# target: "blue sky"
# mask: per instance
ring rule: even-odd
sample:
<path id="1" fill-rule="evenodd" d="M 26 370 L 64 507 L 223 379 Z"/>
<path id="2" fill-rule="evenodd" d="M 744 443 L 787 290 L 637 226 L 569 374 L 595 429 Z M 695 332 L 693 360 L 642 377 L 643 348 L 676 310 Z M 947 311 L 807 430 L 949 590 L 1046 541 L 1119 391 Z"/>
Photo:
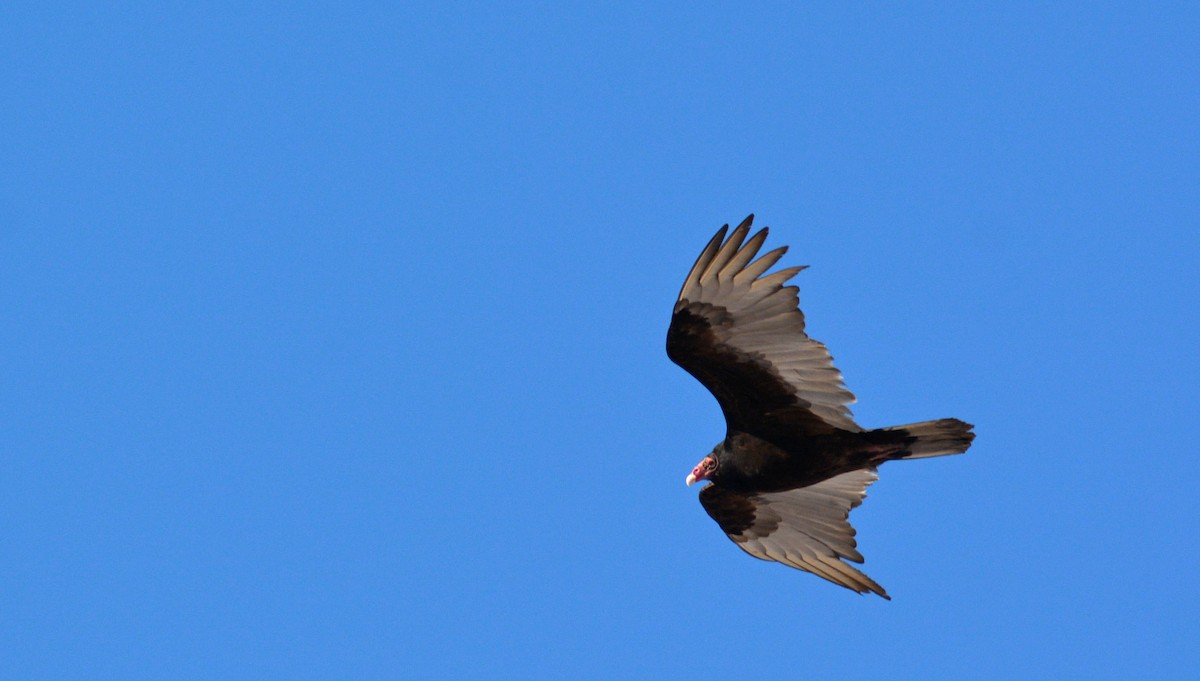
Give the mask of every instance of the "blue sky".
<path id="1" fill-rule="evenodd" d="M 1200 664 L 1196 422 L 1200 181 L 1200 10 L 1189 4 L 1028 3 L 867 5 L 856 9 L 682 4 L 439 3 L 407 8 L 357 4 L 19 3 L 0 9 L 0 311 L 0 444 L 5 462 L 0 481 L 0 665 L 15 678 L 731 678 L 1193 678 Z M 854 519 L 868 572 L 894 596 L 889 604 L 741 554 L 706 516 L 682 478 L 724 433 L 716 401 L 664 355 L 665 326 L 682 278 L 713 230 L 753 212 L 790 251 L 783 264 L 811 264 L 797 279 L 811 335 L 827 343 L 858 400 L 854 416 L 871 428 L 951 415 L 976 423 L 978 439 L 967 456 L 887 465 Z"/>

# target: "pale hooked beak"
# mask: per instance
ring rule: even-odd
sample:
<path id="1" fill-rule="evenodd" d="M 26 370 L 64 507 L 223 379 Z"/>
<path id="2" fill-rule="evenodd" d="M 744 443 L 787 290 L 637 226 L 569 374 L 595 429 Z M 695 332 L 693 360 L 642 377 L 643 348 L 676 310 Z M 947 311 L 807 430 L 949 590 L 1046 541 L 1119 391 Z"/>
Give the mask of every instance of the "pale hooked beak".
<path id="1" fill-rule="evenodd" d="M 700 461 L 693 469 L 686 479 L 686 484 L 689 486 L 698 481 L 710 479 L 716 468 L 716 460 L 711 454 Z"/>

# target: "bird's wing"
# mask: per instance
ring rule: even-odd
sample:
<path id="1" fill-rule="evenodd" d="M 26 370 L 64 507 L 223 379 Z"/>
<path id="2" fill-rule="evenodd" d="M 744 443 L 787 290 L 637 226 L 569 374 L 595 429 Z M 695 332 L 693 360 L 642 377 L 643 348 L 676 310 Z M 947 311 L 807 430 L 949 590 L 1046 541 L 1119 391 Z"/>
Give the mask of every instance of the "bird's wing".
<path id="1" fill-rule="evenodd" d="M 804 267 L 790 267 L 765 275 L 786 251 L 786 247 L 777 248 L 752 261 L 769 233 L 765 227 L 747 240 L 752 214 L 725 239 L 728 224 L 711 239 L 687 276 L 675 307 L 667 338 L 667 354 L 712 392 L 722 408 L 729 428 L 764 436 L 827 433 L 835 428 L 860 432 L 847 406 L 856 400 L 846 388 L 825 345 L 806 336 L 804 316 L 798 307 L 798 288 L 784 284 Z"/>
<path id="2" fill-rule="evenodd" d="M 859 593 L 873 592 L 890 600 L 883 587 L 843 561 L 863 562 L 863 556 L 856 550 L 855 531 L 848 521 L 849 510 L 859 506 L 866 495 L 866 487 L 877 479 L 874 469 L 861 469 L 842 474 L 811 486 L 775 493 L 743 494 L 726 490 L 718 485 L 710 485 L 700 492 L 699 498 L 706 511 L 738 546 L 751 555 L 764 560 L 775 561 L 816 575 Z"/>

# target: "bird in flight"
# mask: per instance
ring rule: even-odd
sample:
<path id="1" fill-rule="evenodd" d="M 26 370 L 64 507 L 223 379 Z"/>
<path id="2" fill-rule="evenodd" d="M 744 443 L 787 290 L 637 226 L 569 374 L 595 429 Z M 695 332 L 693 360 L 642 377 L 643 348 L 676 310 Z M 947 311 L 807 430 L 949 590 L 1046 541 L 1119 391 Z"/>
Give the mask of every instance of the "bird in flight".
<path id="1" fill-rule="evenodd" d="M 692 469 L 685 482 L 709 481 L 698 496 L 705 510 L 738 546 L 753 556 L 804 570 L 859 593 L 871 592 L 890 600 L 882 586 L 846 562 L 863 563 L 848 515 L 866 497 L 866 487 L 879 478 L 875 469 L 885 461 L 934 457 L 966 452 L 974 438 L 973 425 L 951 418 L 866 430 L 853 421 L 848 405 L 855 402 L 825 346 L 805 334 L 805 318 L 798 306 L 798 287 L 785 284 L 805 267 L 790 267 L 766 274 L 787 250 L 785 245 L 755 259 L 767 236 L 766 227 L 747 239 L 753 214 L 730 233 L 727 224 L 710 240 L 687 275 L 675 306 L 667 337 L 667 355 L 705 386 L 717 399 L 726 420 L 726 437 Z"/>

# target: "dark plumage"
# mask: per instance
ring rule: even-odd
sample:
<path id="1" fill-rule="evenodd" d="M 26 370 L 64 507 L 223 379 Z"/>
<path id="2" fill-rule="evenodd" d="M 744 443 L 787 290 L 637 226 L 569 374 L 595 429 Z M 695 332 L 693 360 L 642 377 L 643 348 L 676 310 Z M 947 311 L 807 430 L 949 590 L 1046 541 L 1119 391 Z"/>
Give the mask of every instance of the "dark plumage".
<path id="1" fill-rule="evenodd" d="M 798 308 L 798 288 L 784 285 L 804 267 L 791 267 L 765 274 L 787 252 L 784 246 L 753 260 L 767 237 L 766 227 L 746 240 L 753 214 L 725 238 L 729 225 L 722 227 L 704 249 L 684 281 L 667 335 L 667 355 L 711 391 L 721 406 L 727 425 L 726 438 L 688 475 L 688 482 L 711 480 L 699 495 L 705 509 L 735 543 L 752 555 L 807 571 L 855 591 L 889 597 L 881 586 L 843 561 L 862 562 L 847 515 L 864 499 L 866 487 L 877 479 L 876 467 L 886 461 L 957 454 L 966 451 L 974 437 L 971 425 L 953 418 L 866 431 L 853 421 L 847 405 L 854 402 L 824 345 L 806 336 L 804 315 Z"/>

